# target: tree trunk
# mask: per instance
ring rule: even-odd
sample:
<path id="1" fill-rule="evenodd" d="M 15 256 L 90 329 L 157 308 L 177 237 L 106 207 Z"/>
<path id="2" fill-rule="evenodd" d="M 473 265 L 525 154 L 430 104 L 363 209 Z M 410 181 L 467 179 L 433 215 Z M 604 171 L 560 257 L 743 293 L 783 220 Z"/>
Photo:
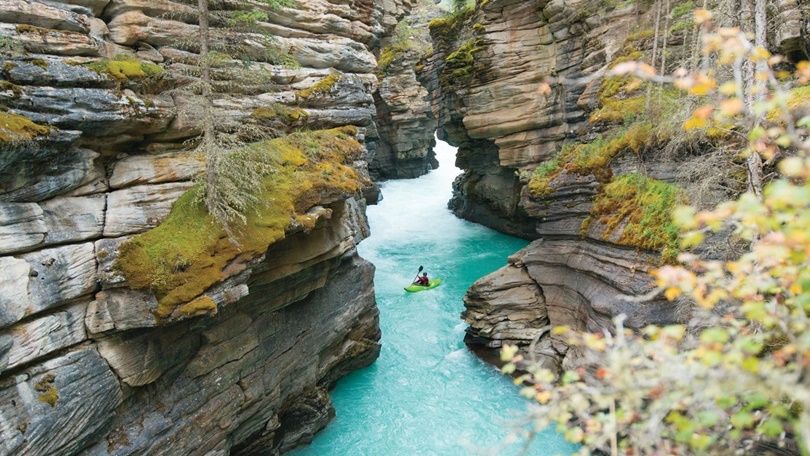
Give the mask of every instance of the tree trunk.
<path id="1" fill-rule="evenodd" d="M 743 65 L 743 76 L 745 103 L 746 107 L 750 110 L 753 105 L 753 94 L 754 74 L 752 60 L 746 59 Z M 747 34 L 751 31 L 753 20 L 751 13 L 752 9 L 751 0 L 741 0 L 740 5 L 741 10 L 740 21 L 741 19 L 740 29 Z"/>
<path id="2" fill-rule="evenodd" d="M 198 0 L 199 18 L 199 41 L 200 47 L 199 62 L 201 74 L 203 105 L 202 126 L 203 136 L 201 145 L 206 154 L 206 181 L 205 202 L 209 212 L 213 214 L 218 197 L 216 184 L 217 176 L 218 155 L 215 145 L 215 135 L 213 119 L 211 80 L 211 72 L 209 54 L 210 49 L 209 18 L 209 9 L 208 0 Z"/>
<path id="3" fill-rule="evenodd" d="M 765 82 L 763 77 L 767 70 L 767 63 L 758 59 L 755 72 L 750 61 L 747 64 L 749 73 L 754 79 L 749 83 L 746 97 L 748 102 L 752 107 L 755 100 L 761 100 L 765 94 Z M 763 178 L 763 166 L 762 159 L 758 152 L 752 151 L 747 160 L 748 175 L 749 179 L 748 186 L 748 190 L 753 193 L 760 199 L 762 198 Z M 755 0 L 754 12 L 755 46 L 759 48 L 766 48 L 766 0 Z M 758 125 L 762 119 L 761 115 L 754 114 L 754 126 Z"/>
<path id="4" fill-rule="evenodd" d="M 767 0 L 755 0 L 754 23 L 755 21 L 755 41 L 754 45 L 758 48 L 767 49 L 767 11 L 766 13 Z M 768 69 L 766 61 L 759 59 L 756 64 L 755 85 L 756 89 L 755 100 L 761 100 L 765 94 L 766 83 L 764 76 Z"/>
<path id="5" fill-rule="evenodd" d="M 661 55 L 661 65 L 660 69 L 659 74 L 664 75 L 666 71 L 666 53 L 669 30 L 670 6 L 670 0 L 666 1 L 665 17 Z"/>
<path id="6" fill-rule="evenodd" d="M 654 32 L 654 40 L 651 61 L 651 66 L 654 68 L 656 65 L 657 55 L 657 51 L 659 36 L 659 26 L 661 11 L 661 4 L 660 0 L 656 1 L 656 12 Z M 652 83 L 648 81 L 647 86 L 645 104 L 645 111 L 649 111 L 650 107 Z"/>

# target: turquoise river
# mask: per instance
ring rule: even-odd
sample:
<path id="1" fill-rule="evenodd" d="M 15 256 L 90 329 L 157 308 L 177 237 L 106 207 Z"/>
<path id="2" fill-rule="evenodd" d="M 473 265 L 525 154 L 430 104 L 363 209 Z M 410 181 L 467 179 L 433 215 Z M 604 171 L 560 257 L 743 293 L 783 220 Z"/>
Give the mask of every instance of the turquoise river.
<path id="1" fill-rule="evenodd" d="M 382 332 L 382 352 L 376 363 L 339 381 L 332 395 L 337 416 L 327 428 L 316 435 L 312 444 L 296 450 L 291 455 L 412 456 L 430 455 L 443 456 L 489 454 L 505 455 L 520 454 L 520 444 L 494 450 L 509 436 L 509 423 L 526 410 L 526 401 L 519 396 L 510 378 L 502 376 L 497 369 L 481 361 L 462 344 L 465 325 L 460 319 L 465 291 L 477 279 L 505 265 L 507 256 L 525 246 L 528 242 L 458 219 L 447 209 L 452 180 L 461 171 L 453 166 L 455 149 L 440 141 L 436 151 L 441 167 L 419 179 L 391 181 L 383 183 L 383 201 L 367 209 L 372 235 L 358 246 L 360 255 L 376 265 L 375 285 Z M 571 454 L 577 450 L 554 432 L 546 432 L 537 437 L 526 454 L 541 455 Z M 414 279 L 420 264 L 431 278 L 443 278 L 443 284 L 432 290 L 409 294 L 402 289 Z"/>

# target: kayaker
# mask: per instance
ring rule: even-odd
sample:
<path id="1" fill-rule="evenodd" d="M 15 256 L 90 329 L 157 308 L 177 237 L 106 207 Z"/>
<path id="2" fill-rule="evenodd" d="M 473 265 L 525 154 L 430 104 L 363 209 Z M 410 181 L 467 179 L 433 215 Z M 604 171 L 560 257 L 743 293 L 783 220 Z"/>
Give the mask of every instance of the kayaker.
<path id="1" fill-rule="evenodd" d="M 423 272 L 421 276 L 418 276 L 418 277 L 414 283 L 418 285 L 424 286 L 428 286 L 430 285 L 430 281 L 429 280 L 426 272 Z"/>

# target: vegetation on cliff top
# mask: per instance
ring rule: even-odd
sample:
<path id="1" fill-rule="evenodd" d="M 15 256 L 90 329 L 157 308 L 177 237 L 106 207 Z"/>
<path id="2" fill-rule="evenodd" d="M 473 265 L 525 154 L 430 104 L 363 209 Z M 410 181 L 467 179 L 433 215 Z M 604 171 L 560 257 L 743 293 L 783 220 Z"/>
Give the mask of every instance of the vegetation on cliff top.
<path id="1" fill-rule="evenodd" d="M 158 299 L 157 318 L 169 317 L 180 305 L 183 314 L 193 313 L 211 306 L 207 300 L 194 301 L 210 286 L 226 278 L 225 266 L 238 257 L 246 261 L 263 253 L 269 245 L 284 238 L 285 231 L 296 217 L 301 217 L 325 195 L 334 194 L 348 195 L 359 191 L 367 182 L 348 165 L 362 153 L 362 147 L 353 137 L 357 132 L 352 126 L 332 130 L 296 133 L 285 137 L 251 144 L 239 159 L 256 161 L 258 166 L 274 169 L 265 175 L 258 198 L 263 203 L 245 214 L 245 223 L 233 229 L 238 245 L 219 221 L 208 213 L 202 201 L 203 183 L 198 184 L 178 199 L 167 219 L 156 228 L 133 238 L 121 245 L 115 267 L 126 279 L 132 289 L 150 289 Z"/>

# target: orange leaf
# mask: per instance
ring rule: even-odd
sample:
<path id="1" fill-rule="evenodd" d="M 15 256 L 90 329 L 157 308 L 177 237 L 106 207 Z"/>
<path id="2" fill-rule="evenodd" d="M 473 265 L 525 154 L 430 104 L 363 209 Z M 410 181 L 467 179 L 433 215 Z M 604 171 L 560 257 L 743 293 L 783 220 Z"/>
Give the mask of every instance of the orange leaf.
<path id="1" fill-rule="evenodd" d="M 696 23 L 701 24 L 708 21 L 712 19 L 712 13 L 707 10 L 701 8 L 694 11 L 694 18 Z"/>
<path id="2" fill-rule="evenodd" d="M 707 119 L 712 112 L 714 108 L 710 105 L 705 105 L 693 111 L 693 117 L 697 118 L 704 121 Z"/>
<path id="3" fill-rule="evenodd" d="M 731 98 L 725 100 L 720 103 L 720 114 L 729 117 L 734 116 L 742 112 L 745 106 L 742 100 L 735 98 Z"/>

